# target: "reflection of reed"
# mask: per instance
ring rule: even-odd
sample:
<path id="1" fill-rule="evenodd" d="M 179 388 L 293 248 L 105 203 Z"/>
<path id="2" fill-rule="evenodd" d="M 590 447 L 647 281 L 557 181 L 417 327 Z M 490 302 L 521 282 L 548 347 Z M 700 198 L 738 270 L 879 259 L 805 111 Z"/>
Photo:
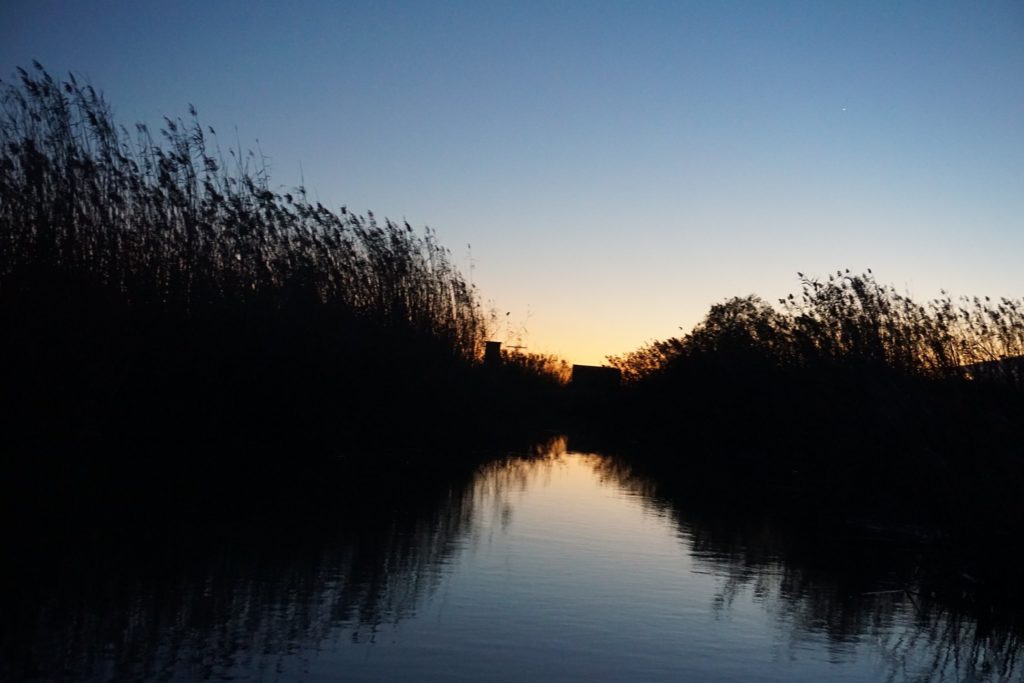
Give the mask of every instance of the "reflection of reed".
<path id="1" fill-rule="evenodd" d="M 838 661 L 853 660 L 855 648 L 873 642 L 890 673 L 889 680 L 1018 680 L 1024 671 L 1018 652 L 1024 651 L 1024 637 L 1018 615 L 1000 612 L 999 606 L 970 599 L 966 594 L 950 595 L 950 587 L 938 573 L 924 571 L 927 548 L 904 538 L 889 538 L 835 529 L 813 532 L 765 519 L 746 508 L 733 513 L 707 504 L 677 471 L 666 477 L 618 457 L 605 457 L 591 461 L 599 476 L 643 497 L 649 506 L 672 518 L 687 542 L 696 565 L 721 578 L 711 608 L 726 611 L 742 595 L 748 594 L 788 630 L 793 643 L 822 635 L 829 644 L 830 655 Z"/>
<path id="2" fill-rule="evenodd" d="M 271 667 L 284 655 L 308 650 L 341 635 L 356 641 L 372 641 L 380 626 L 411 616 L 438 585 L 445 563 L 470 533 L 476 509 L 492 500 L 510 510 L 508 496 L 525 488 L 531 467 L 550 467 L 565 450 L 565 437 L 554 437 L 517 454 L 482 465 L 395 477 L 376 473 L 353 477 L 351 472 L 324 488 L 327 500 L 300 500 L 307 487 L 273 483 L 265 495 L 285 499 L 271 520 L 228 522 L 181 510 L 180 517 L 158 528 L 143 523 L 134 532 L 112 537 L 88 525 L 74 534 L 64 530 L 59 544 L 31 543 L 21 556 L 35 556 L 3 584 L 5 612 L 0 619 L 0 678 L 208 678 Z M 214 507 L 246 506 L 259 496 L 251 496 Z M 99 519 L 122 521 L 117 511 Z"/>
<path id="3" fill-rule="evenodd" d="M 56 551 L 5 588 L 5 614 L 0 620 L 0 679 L 15 680 L 26 678 L 206 678 L 227 676 L 240 669 L 250 672 L 273 668 L 283 655 L 306 651 L 342 634 L 357 640 L 372 639 L 379 626 L 412 615 L 420 601 L 437 587 L 442 566 L 468 530 L 473 500 L 467 493 L 468 478 L 464 472 L 449 480 L 417 481 L 415 486 L 384 479 L 360 483 L 361 499 L 354 488 L 344 491 L 344 504 L 278 520 L 258 530 L 187 528 L 176 530 L 182 544 L 136 538 L 100 540 L 84 537 Z"/>
<path id="4" fill-rule="evenodd" d="M 483 509 L 488 505 L 496 518 L 501 520 L 501 528 L 507 528 L 511 521 L 513 507 L 511 499 L 513 495 L 525 492 L 533 479 L 539 477 L 548 479 L 560 460 L 567 453 L 568 439 L 563 435 L 555 435 L 531 445 L 525 452 L 511 453 L 505 457 L 492 460 L 483 465 L 479 470 L 470 494 L 474 509 Z"/>
<path id="5" fill-rule="evenodd" d="M 148 541 L 133 536 L 110 541 L 87 535 L 3 585 L 4 614 L 0 618 L 0 678 L 191 679 L 247 675 L 271 677 L 300 664 L 305 656 L 338 639 L 372 642 L 382 627 L 413 615 L 437 587 L 456 550 L 473 539 L 475 520 L 506 519 L 520 493 L 553 477 L 567 464 L 565 438 L 555 438 L 530 451 L 432 477 L 368 477 L 339 485 L 337 506 L 315 505 L 252 529 L 184 524 L 175 531 L 188 541 Z M 854 661 L 870 648 L 885 665 L 891 680 L 1010 680 L 1024 673 L 1017 653 L 1024 644 L 1019 625 L 975 604 L 949 602 L 934 579 L 921 572 L 919 549 L 904 542 L 829 533 L 809 535 L 741 511 L 739 515 L 708 507 L 677 484 L 681 478 L 659 477 L 615 457 L 577 456 L 594 469 L 603 485 L 621 487 L 662 517 L 673 521 L 698 570 L 718 578 L 710 609 L 724 612 L 749 599 L 766 609 L 797 649 L 806 641 L 824 641 L 829 656 L 839 662 Z"/>
<path id="6" fill-rule="evenodd" d="M 903 679 L 906 671 L 914 671 L 918 680 L 936 681 L 941 680 L 985 680 L 1002 681 L 1019 680 L 1024 671 L 1021 665 L 1019 654 L 1024 646 L 1019 634 L 1007 630 L 987 628 L 962 615 L 937 609 L 927 613 L 914 629 L 906 633 L 894 634 L 879 643 L 891 666 L 890 681 Z"/>

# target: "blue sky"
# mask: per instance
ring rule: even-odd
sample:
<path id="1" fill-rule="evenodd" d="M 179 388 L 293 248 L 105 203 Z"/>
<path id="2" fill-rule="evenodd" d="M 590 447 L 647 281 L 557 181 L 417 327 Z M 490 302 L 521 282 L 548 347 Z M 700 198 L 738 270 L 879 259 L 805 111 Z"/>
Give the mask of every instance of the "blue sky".
<path id="1" fill-rule="evenodd" d="M 771 301 L 797 289 L 795 271 L 823 275 L 838 268 L 871 269 L 883 280 L 926 300 L 944 287 L 956 294 L 1024 297 L 1024 7 L 1020 2 L 464 2 L 7 2 L 0 31 L 0 78 L 37 59 L 56 75 L 74 70 L 104 92 L 124 123 L 184 114 L 191 102 L 225 145 L 258 146 L 271 162 L 272 182 L 285 190 L 304 183 L 324 203 L 432 227 L 479 289 L 484 301 L 530 349 L 590 363 L 689 328 L 718 300 L 754 292 Z"/>

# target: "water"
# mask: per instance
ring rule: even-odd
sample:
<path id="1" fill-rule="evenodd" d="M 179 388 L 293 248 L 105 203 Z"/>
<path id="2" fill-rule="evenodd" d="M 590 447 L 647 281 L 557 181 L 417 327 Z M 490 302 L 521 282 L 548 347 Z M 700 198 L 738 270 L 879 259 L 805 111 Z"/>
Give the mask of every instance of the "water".
<path id="1" fill-rule="evenodd" d="M 1016 638 L 931 604 L 901 577 L 901 566 L 914 552 L 868 539 L 846 551 L 862 556 L 852 562 L 816 541 L 809 550 L 755 519 L 743 523 L 704 521 L 624 464 L 598 455 L 567 452 L 558 439 L 537 456 L 496 460 L 452 481 L 378 491 L 344 510 L 340 521 L 301 517 L 302 529 L 283 524 L 254 534 L 231 528 L 200 532 L 173 541 L 108 541 L 69 548 L 30 587 L 19 608 L 3 617 L 3 672 L 17 678 L 316 680 L 671 680 L 738 681 L 1020 680 Z"/>

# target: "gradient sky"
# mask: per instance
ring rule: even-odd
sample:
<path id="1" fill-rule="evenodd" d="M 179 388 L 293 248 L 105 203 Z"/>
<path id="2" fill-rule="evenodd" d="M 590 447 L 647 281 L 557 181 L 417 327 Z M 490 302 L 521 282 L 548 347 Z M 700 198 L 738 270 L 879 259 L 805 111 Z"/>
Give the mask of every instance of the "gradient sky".
<path id="1" fill-rule="evenodd" d="M 495 338 L 520 335 L 528 348 L 589 364 L 692 327 L 715 301 L 756 292 L 771 302 L 798 288 L 796 271 L 823 276 L 837 268 L 872 269 L 880 279 L 925 300 L 948 288 L 954 294 L 1024 297 L 1024 3 L 996 2 L 472 2 L 75 2 L 2 0 L 0 79 L 12 80 L 16 68 L 38 60 L 56 76 L 75 71 L 105 93 L 123 124 L 183 115 L 191 102 L 226 146 L 259 147 L 270 160 L 272 184 L 287 191 L 301 182 L 324 204 L 432 227 L 502 322 Z"/>

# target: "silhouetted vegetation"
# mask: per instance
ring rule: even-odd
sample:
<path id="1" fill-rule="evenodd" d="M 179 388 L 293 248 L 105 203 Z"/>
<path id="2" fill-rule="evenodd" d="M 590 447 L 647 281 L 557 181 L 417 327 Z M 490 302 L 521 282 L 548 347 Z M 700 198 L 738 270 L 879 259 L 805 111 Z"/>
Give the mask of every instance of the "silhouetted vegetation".
<path id="1" fill-rule="evenodd" d="M 822 281 L 801 276 L 802 294 L 780 300 L 778 309 L 754 296 L 735 298 L 713 307 L 702 323 L 686 336 L 652 343 L 627 356 L 609 359 L 629 380 L 621 412 L 637 438 L 659 446 L 637 457 L 650 459 L 652 452 L 676 473 L 663 475 L 700 481 L 705 492 L 747 510 L 783 510 L 797 517 L 816 516 L 886 526 L 913 524 L 947 536 L 958 568 L 1014 592 L 1011 581 L 1021 558 L 1009 539 L 1024 530 L 1024 507 L 1019 500 L 1024 478 L 1024 395 L 1020 376 L 1024 341 L 1024 302 L 1010 299 L 941 299 L 921 305 L 876 281 L 872 274 L 837 273 Z"/>
<path id="2" fill-rule="evenodd" d="M 300 188 L 287 192 L 272 189 L 261 157 L 218 147 L 214 131 L 200 124 L 193 108 L 188 119 L 167 119 L 157 135 L 140 123 L 131 131 L 117 125 L 106 102 L 90 85 L 55 80 L 37 64 L 34 71 L 19 70 L 19 83 L 0 83 L 0 307 L 5 331 L 0 349 L 4 385 L 2 410 L 18 428 L 6 437 L 33 445 L 98 443 L 191 444 L 200 438 L 231 449 L 372 436 L 379 429 L 411 432 L 452 417 L 477 401 L 475 383 L 468 376 L 479 356 L 486 325 L 474 289 L 462 277 L 432 232 L 323 207 Z"/>
<path id="3" fill-rule="evenodd" d="M 1020 386 L 1024 381 L 1013 360 L 1024 355 L 1024 301 L 1004 298 L 994 303 L 989 297 L 953 300 L 948 294 L 923 306 L 889 286 L 879 285 L 872 273 L 852 274 L 839 271 L 824 281 L 800 275 L 801 295 L 780 299 L 778 310 L 756 296 L 737 297 L 712 307 L 704 321 L 686 336 L 654 342 L 634 352 L 608 360 L 634 382 L 672 373 L 689 362 L 729 367 L 735 375 L 761 367 L 831 370 L 841 367 L 934 379 L 982 379 Z M 989 372 L 977 372 L 978 366 L 989 366 Z"/>
<path id="4" fill-rule="evenodd" d="M 525 427 L 552 429 L 557 428 L 565 411 L 565 385 L 568 380 L 569 368 L 565 361 L 551 355 L 514 350 L 501 350 L 500 362 L 484 365 L 482 377 L 488 387 L 481 395 L 484 402 L 480 407 L 491 415 L 488 428 L 492 436 L 503 434 L 507 437 L 522 434 Z"/>
<path id="5" fill-rule="evenodd" d="M 519 351 L 502 351 L 502 365 L 510 372 L 518 373 L 535 379 L 550 387 L 559 387 L 564 386 L 568 383 L 571 373 L 571 368 L 566 361 L 554 355 Z"/>

